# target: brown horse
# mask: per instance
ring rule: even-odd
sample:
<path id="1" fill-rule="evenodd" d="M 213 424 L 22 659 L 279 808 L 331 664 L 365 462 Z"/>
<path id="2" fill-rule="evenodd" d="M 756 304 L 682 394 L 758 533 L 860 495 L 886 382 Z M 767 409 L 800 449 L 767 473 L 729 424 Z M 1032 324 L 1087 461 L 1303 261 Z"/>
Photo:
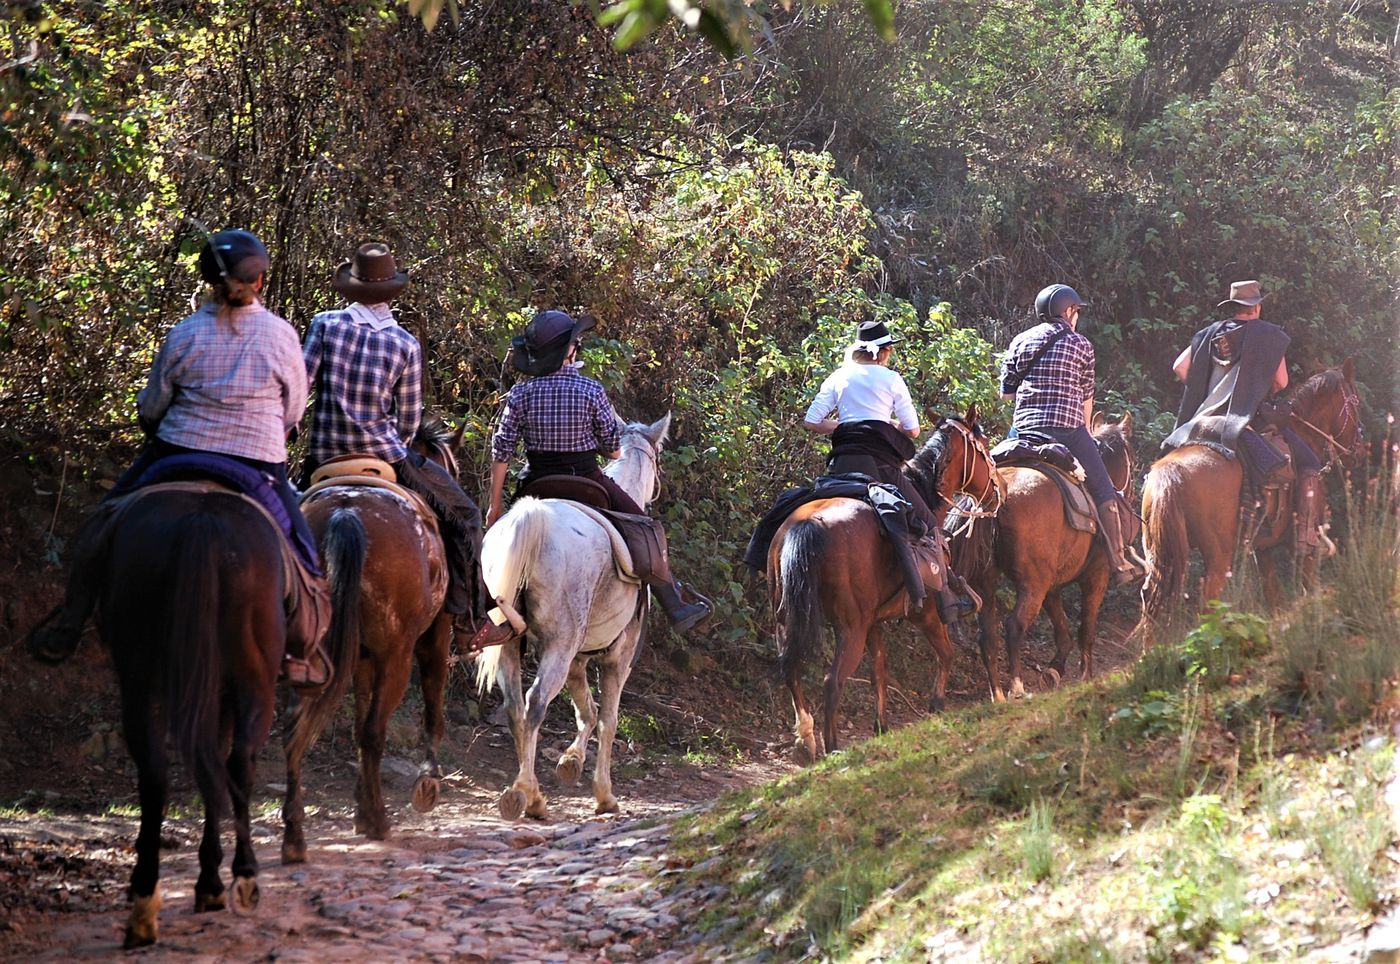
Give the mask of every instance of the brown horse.
<path id="1" fill-rule="evenodd" d="M 249 807 L 257 753 L 267 737 L 275 711 L 275 683 L 285 644 L 283 537 L 263 510 L 239 495 L 201 483 L 175 483 L 143 489 L 122 512 L 105 559 L 99 623 L 102 638 L 112 657 L 121 692 L 125 741 L 136 766 L 141 812 L 135 864 L 129 889 L 132 905 L 125 933 L 126 948 L 154 943 L 158 932 L 161 826 L 167 801 L 167 734 L 193 769 L 206 812 L 199 852 L 200 873 L 194 889 L 195 911 L 221 910 L 226 906 L 219 824 L 231 801 L 236 839 L 232 896 L 235 911 L 249 913 L 258 905 L 257 860 L 251 840 Z"/>
<path id="2" fill-rule="evenodd" d="M 400 494 L 380 488 L 341 484 L 314 492 L 302 506 L 326 565 L 333 615 L 326 642 L 336 671 L 328 690 L 300 702 L 286 730 L 287 781 L 282 859 L 285 864 L 306 860 L 301 774 L 302 757 L 338 710 L 353 680 L 359 772 L 356 785 L 355 831 L 376 840 L 388 837 L 389 822 L 383 798 L 380 772 L 388 721 L 405 694 L 416 658 L 423 696 L 424 760 L 411 797 L 416 810 L 427 811 L 435 805 L 442 775 L 437 755 L 445 727 L 443 709 L 453 618 L 442 610 L 447 580 L 444 546 L 436 530 L 424 525 L 413 505 Z M 453 474 L 458 471 L 453 452 L 461 435 L 451 435 L 440 422 L 422 425 L 414 445 Z"/>
<path id="3" fill-rule="evenodd" d="M 876 734 L 886 731 L 887 667 L 880 622 L 903 617 L 917 626 L 932 645 L 940 662 L 930 707 L 941 710 L 952 665 L 953 647 L 932 599 L 918 612 L 908 613 L 908 597 L 898 560 L 871 507 L 863 501 L 845 498 L 815 500 L 800 507 L 779 527 L 769 550 L 767 569 L 781 668 L 793 700 L 799 749 L 810 761 L 820 754 L 802 684 L 804 668 L 820 645 L 824 623 L 831 622 L 837 633 L 832 665 L 825 678 L 823 743 L 826 753 L 837 749 L 840 699 L 845 685 L 868 647 L 871 653 L 876 697 Z M 958 493 L 981 501 L 1000 495 L 994 467 L 973 408 L 962 418 L 942 418 L 925 444 L 905 466 L 906 473 L 941 523 Z"/>
<path id="4" fill-rule="evenodd" d="M 1148 566 L 1143 592 L 1143 627 L 1162 616 L 1183 598 L 1191 548 L 1199 550 L 1205 563 L 1199 598 L 1201 608 L 1220 596 L 1229 573 L 1239 533 L 1240 501 L 1243 472 L 1238 459 L 1228 458 L 1202 445 L 1185 445 L 1158 459 L 1151 467 L 1143 487 L 1144 550 Z M 1360 456 L 1363 441 L 1352 359 L 1347 359 L 1343 366 L 1319 372 L 1303 383 L 1293 398 L 1293 425 L 1325 460 L 1325 470 L 1338 462 L 1349 466 Z M 1288 524 L 1255 543 L 1263 587 L 1268 605 L 1275 607 L 1280 599 L 1273 548 L 1292 544 L 1291 512 Z M 1305 560 L 1304 585 L 1310 585 L 1317 559 Z"/>
<path id="5" fill-rule="evenodd" d="M 1000 684 L 997 588 L 1004 574 L 1015 588 L 1016 602 L 1005 622 L 1006 647 L 1010 668 L 1012 697 L 1025 695 L 1020 655 L 1026 634 L 1043 605 L 1055 630 L 1056 654 L 1050 666 L 1056 682 L 1063 677 L 1071 645 L 1069 627 L 1059 591 L 1071 582 L 1080 585 L 1081 603 L 1078 645 L 1084 679 L 1093 677 L 1093 649 L 1099 612 L 1109 580 L 1108 559 L 1100 540 L 1065 523 L 1062 494 L 1053 481 L 1035 468 L 1012 466 L 997 469 L 1007 497 L 997 517 L 953 539 L 954 566 L 985 600 L 979 615 L 981 652 L 994 702 L 1007 698 Z M 1116 423 L 1106 423 L 1099 412 L 1094 414 L 1093 434 L 1114 487 L 1127 496 L 1132 482 L 1131 413 Z"/>

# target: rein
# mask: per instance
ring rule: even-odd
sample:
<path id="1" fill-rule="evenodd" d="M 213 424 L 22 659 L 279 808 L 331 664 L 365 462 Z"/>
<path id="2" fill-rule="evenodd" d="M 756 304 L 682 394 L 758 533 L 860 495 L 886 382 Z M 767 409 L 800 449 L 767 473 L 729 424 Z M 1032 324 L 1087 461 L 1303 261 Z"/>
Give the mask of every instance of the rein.
<path id="1" fill-rule="evenodd" d="M 1345 446 L 1334 436 L 1295 412 L 1293 416 L 1298 422 L 1312 431 L 1325 440 L 1328 446 L 1328 460 L 1321 471 L 1326 472 L 1339 461 L 1345 461 L 1353 456 L 1364 441 L 1360 431 L 1359 406 L 1359 397 L 1351 385 L 1343 380 L 1342 389 L 1341 424 L 1336 433 L 1337 436 L 1343 435 L 1354 420 L 1358 427 L 1355 440 L 1351 446 Z"/>
<path id="2" fill-rule="evenodd" d="M 662 476 L 662 469 L 659 458 L 659 447 L 653 444 L 649 438 L 642 431 L 624 432 L 619 447 L 623 453 L 632 450 L 643 451 L 652 467 L 652 478 L 649 496 L 640 502 L 644 508 L 657 498 L 660 492 Z M 638 438 L 643 442 L 642 446 L 628 444 L 629 440 L 633 440 Z M 618 462 L 623 458 L 621 453 Z"/>

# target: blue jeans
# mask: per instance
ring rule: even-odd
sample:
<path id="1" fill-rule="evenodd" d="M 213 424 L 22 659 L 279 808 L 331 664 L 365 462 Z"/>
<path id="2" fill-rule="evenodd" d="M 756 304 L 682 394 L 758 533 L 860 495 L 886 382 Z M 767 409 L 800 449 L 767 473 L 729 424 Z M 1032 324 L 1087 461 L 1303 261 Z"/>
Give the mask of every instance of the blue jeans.
<path id="1" fill-rule="evenodd" d="M 1040 427 L 1035 430 L 1051 436 L 1069 449 L 1084 469 L 1087 487 L 1096 505 L 1113 500 L 1117 497 L 1117 491 L 1113 485 L 1096 443 L 1084 425 L 1073 429 L 1057 427 Z"/>

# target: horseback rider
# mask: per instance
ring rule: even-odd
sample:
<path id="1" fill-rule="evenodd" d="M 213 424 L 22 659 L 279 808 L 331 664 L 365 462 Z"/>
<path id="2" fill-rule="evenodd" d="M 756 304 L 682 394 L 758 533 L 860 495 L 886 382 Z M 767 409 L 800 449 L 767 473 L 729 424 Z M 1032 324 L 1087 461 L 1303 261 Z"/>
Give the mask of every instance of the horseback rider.
<path id="1" fill-rule="evenodd" d="M 1068 448 L 1084 469 L 1086 486 L 1095 504 L 1114 586 L 1130 583 L 1141 577 L 1142 571 L 1126 558 L 1124 519 L 1128 510 L 1113 485 L 1101 455 L 1087 427 L 1092 417 L 1095 386 L 1095 353 L 1091 341 L 1077 330 L 1081 308 L 1087 306 L 1074 289 L 1065 284 L 1053 284 L 1041 290 L 1034 301 L 1037 324 L 1014 337 L 1003 359 L 1001 373 L 1001 391 L 1003 399 L 1015 399 L 1013 430 L 1017 435 L 1032 433 L 1048 436 Z"/>
<path id="2" fill-rule="evenodd" d="M 598 455 L 617 459 L 623 425 L 600 383 L 581 374 L 577 355 L 581 336 L 595 326 L 595 318 L 583 314 L 576 320 L 561 310 L 538 311 L 521 336 L 514 337 L 510 358 L 513 368 L 532 377 L 514 384 L 506 396 L 491 444 L 492 460 L 487 528 L 504 515 L 503 490 L 509 464 L 523 439 L 527 465 L 516 487 L 516 496 L 530 494 L 531 484 L 550 476 L 569 476 L 590 481 L 605 489 L 612 511 L 636 517 L 635 523 L 646 526 L 659 551 L 652 556 L 652 572 L 638 574 L 650 587 L 678 633 L 684 633 L 702 623 L 712 612 L 707 602 L 686 603 L 681 596 L 681 587 L 670 571 L 664 531 L 658 521 L 647 518 L 643 508 L 599 468 Z M 482 627 L 498 635 L 510 631 L 508 624 Z"/>
<path id="3" fill-rule="evenodd" d="M 904 378 L 888 367 L 896 340 L 883 322 L 872 320 L 858 323 L 855 341 L 846 349 L 844 363 L 825 379 L 804 417 L 803 428 L 833 439 L 828 462 L 830 474 L 859 473 L 896 488 L 924 524 L 928 534 L 941 541 L 941 532 L 931 509 L 903 471 L 903 466 L 915 453 L 913 441 L 921 433 L 918 416 Z M 961 583 L 945 564 L 942 568 L 952 579 L 941 579 L 935 588 L 941 618 L 947 624 L 977 611 L 978 604 L 962 584 L 957 592 L 949 582 Z M 914 611 L 922 608 L 924 582 L 921 576 L 906 579 Z M 909 554 L 909 545 L 895 543 L 906 573 L 917 570 Z M 946 564 L 946 550 L 941 557 Z"/>
<path id="4" fill-rule="evenodd" d="M 209 298 L 168 332 L 137 399 L 139 424 L 149 437 L 144 449 L 74 536 L 72 568 L 64 601 L 29 637 L 28 649 L 36 659 L 57 664 L 75 653 L 83 628 L 98 599 L 100 573 L 117 501 L 144 483 L 160 461 L 175 456 L 218 455 L 250 468 L 262 484 L 269 484 L 286 513 L 299 558 L 314 578 L 320 578 L 314 540 L 299 507 L 297 493 L 288 481 L 286 439 L 300 419 L 307 403 L 307 384 L 295 329 L 260 301 L 270 257 L 264 244 L 249 231 L 230 229 L 210 235 L 200 253 L 197 267 L 210 288 Z M 281 682 L 318 687 L 326 681 L 325 667 L 305 659 L 318 640 L 303 638 L 290 626 Z"/>
<path id="5" fill-rule="evenodd" d="M 1164 451 L 1193 441 L 1197 420 L 1213 416 L 1224 416 L 1216 441 L 1239 453 L 1261 484 L 1268 485 L 1286 470 L 1287 460 L 1250 426 L 1251 420 L 1265 414 L 1277 428 L 1292 457 L 1296 477 L 1294 496 L 1298 543 L 1315 548 L 1321 543 L 1325 496 L 1320 477 L 1321 461 L 1308 443 L 1287 422 L 1287 406 L 1270 406 L 1267 399 L 1289 385 L 1285 353 L 1291 339 L 1280 327 L 1261 319 L 1263 296 L 1258 280 L 1232 282 L 1229 297 L 1216 306 L 1231 309 L 1231 317 L 1200 329 L 1173 363 L 1173 372 L 1185 384 L 1174 430 L 1163 443 Z"/>
<path id="6" fill-rule="evenodd" d="M 484 617 L 485 599 L 476 570 L 482 538 L 481 512 L 452 474 L 411 447 L 423 414 L 422 353 L 418 339 L 397 323 L 390 305 L 410 283 L 408 273 L 399 270 L 390 247 L 378 241 L 363 244 L 334 273 L 330 287 L 349 301 L 348 307 L 316 314 L 308 328 L 303 349 L 306 375 L 314 396 L 303 483 L 308 484 L 315 470 L 330 459 L 355 454 L 376 456 L 393 466 L 398 483 L 423 497 L 439 517 L 449 580 L 442 609 L 454 617 L 454 631 L 465 638 L 475 629 L 471 616 Z"/>

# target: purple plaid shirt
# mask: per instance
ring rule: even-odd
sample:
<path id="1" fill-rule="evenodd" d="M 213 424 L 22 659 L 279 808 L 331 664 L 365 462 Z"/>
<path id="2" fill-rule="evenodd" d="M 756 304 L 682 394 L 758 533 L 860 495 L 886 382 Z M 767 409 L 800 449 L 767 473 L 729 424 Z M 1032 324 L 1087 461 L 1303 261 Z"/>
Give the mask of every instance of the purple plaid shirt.
<path id="1" fill-rule="evenodd" d="M 582 376 L 575 368 L 565 367 L 556 372 L 518 383 L 511 388 L 504 403 L 499 425 L 492 439 L 492 457 L 496 462 L 509 463 L 522 437 L 527 451 L 558 452 L 615 451 L 620 444 L 622 424 L 600 383 Z"/>
<path id="2" fill-rule="evenodd" d="M 1017 429 L 1058 428 L 1076 428 L 1085 424 L 1084 402 L 1093 396 L 1095 388 L 1095 356 L 1092 344 L 1085 336 L 1073 331 L 1058 340 L 1036 363 L 1033 369 L 1026 373 L 1025 367 L 1044 343 L 1064 326 L 1064 322 L 1056 321 L 1039 324 L 1017 335 L 1012 341 L 1003 359 L 1001 380 L 1002 392 L 1006 394 L 1010 378 L 1025 374 L 1016 392 L 1013 427 Z"/>
<path id="3" fill-rule="evenodd" d="M 387 305 L 352 305 L 345 310 L 323 312 L 314 317 L 308 329 L 303 350 L 306 377 L 316 393 L 308 445 L 308 458 L 315 466 L 333 457 L 354 453 L 371 454 L 394 464 L 404 459 L 420 422 L 422 410 L 421 348 L 416 338 L 396 323 Z"/>
<path id="4" fill-rule="evenodd" d="M 158 438 L 178 446 L 274 463 L 287 461 L 285 435 L 299 421 L 306 406 L 307 384 L 296 333 L 290 324 L 258 303 L 232 310 L 230 323 L 217 320 L 217 305 L 207 304 L 172 328 L 161 347 L 144 388 L 138 393 L 138 410 L 144 422 L 157 425 Z"/>

